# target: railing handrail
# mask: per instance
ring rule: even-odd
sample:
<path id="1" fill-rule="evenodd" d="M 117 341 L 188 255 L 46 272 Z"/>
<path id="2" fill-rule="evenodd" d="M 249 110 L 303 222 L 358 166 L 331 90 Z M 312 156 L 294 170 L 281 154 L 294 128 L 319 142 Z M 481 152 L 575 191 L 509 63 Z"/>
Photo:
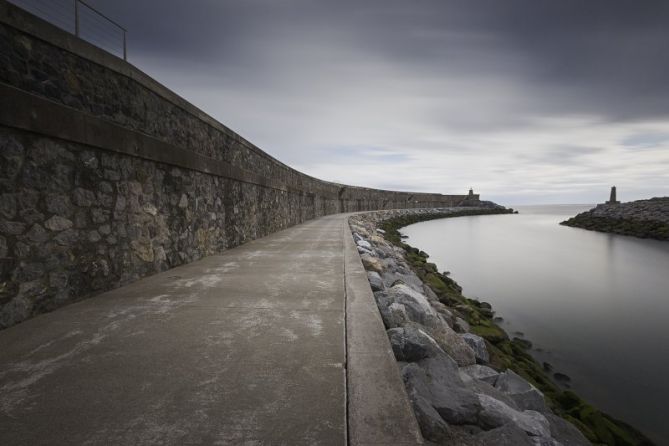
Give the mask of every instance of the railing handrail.
<path id="1" fill-rule="evenodd" d="M 125 32 L 127 32 L 126 28 L 125 28 L 121 25 L 104 14 L 83 0 L 76 0 L 74 1 L 82 4 L 99 15 Z"/>
<path id="2" fill-rule="evenodd" d="M 118 45 L 122 43 L 123 60 L 127 61 L 127 29 L 91 5 L 85 0 L 61 0 L 57 2 L 50 0 L 8 0 L 13 4 L 57 26 L 94 45 L 111 53 L 118 55 L 119 49 Z M 80 8 L 85 8 L 86 14 L 80 17 Z M 73 24 L 71 14 L 74 13 Z M 71 28 L 74 24 L 74 32 Z"/>
<path id="3" fill-rule="evenodd" d="M 122 26 L 86 2 L 82 0 L 74 0 L 75 4 L 75 35 L 80 38 L 79 14 L 79 4 L 84 6 L 112 24 L 119 28 L 122 32 L 123 36 L 122 40 L 123 50 L 123 59 L 127 62 L 127 32 L 126 28 Z"/>

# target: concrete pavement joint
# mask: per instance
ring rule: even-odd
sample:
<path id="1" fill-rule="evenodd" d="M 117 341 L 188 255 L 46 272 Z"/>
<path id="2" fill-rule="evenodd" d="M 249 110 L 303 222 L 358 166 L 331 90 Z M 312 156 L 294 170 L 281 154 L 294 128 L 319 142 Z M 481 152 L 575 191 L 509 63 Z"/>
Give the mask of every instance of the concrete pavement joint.
<path id="1" fill-rule="evenodd" d="M 344 333 L 345 363 L 345 372 L 344 376 L 345 382 L 344 388 L 346 405 L 346 415 L 345 419 L 346 433 L 346 444 L 351 444 L 351 433 L 349 427 L 350 408 L 349 406 L 350 402 L 348 392 L 348 361 L 349 357 L 348 338 L 348 314 L 347 310 L 348 302 L 347 283 L 346 248 L 345 237 L 348 235 L 347 218 L 342 225 L 342 262 L 344 274 L 342 280 L 344 295 L 343 307 L 344 311 Z"/>

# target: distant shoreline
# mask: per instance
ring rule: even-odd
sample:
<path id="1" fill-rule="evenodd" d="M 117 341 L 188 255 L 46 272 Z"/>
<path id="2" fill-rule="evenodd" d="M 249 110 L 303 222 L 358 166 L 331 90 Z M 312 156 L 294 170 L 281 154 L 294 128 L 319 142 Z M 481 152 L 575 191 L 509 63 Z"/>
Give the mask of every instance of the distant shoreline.
<path id="1" fill-rule="evenodd" d="M 645 200 L 640 200 L 631 202 L 614 204 L 600 204 L 588 211 L 579 214 L 567 220 L 560 223 L 561 225 L 596 231 L 664 241 L 669 241 L 669 197 L 658 197 Z"/>

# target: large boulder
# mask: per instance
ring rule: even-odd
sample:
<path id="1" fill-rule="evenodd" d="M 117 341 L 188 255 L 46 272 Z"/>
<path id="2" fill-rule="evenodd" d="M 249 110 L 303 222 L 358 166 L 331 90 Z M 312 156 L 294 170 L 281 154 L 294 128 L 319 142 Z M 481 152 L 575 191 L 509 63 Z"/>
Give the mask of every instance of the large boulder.
<path id="1" fill-rule="evenodd" d="M 455 318 L 452 312 L 446 305 L 442 303 L 437 300 L 431 300 L 427 294 L 429 302 L 435 310 L 449 323 L 449 326 L 452 326 Z"/>
<path id="2" fill-rule="evenodd" d="M 359 238 L 356 242 L 357 246 L 370 250 L 372 249 L 372 244 L 367 241 L 361 238 Z"/>
<path id="3" fill-rule="evenodd" d="M 375 247 L 374 250 L 375 255 L 381 260 L 386 260 L 387 258 L 387 253 L 383 251 L 380 247 Z"/>
<path id="4" fill-rule="evenodd" d="M 470 325 L 463 319 L 459 317 L 454 317 L 453 323 L 452 325 L 454 330 L 459 333 L 466 333 L 470 331 Z"/>
<path id="5" fill-rule="evenodd" d="M 403 305 L 410 320 L 425 327 L 425 331 L 438 343 L 441 348 L 461 366 L 474 364 L 476 360 L 474 351 L 447 323 L 441 315 L 434 310 L 425 296 L 405 284 L 397 284 L 387 290 L 386 298 L 388 302 L 395 302 Z M 384 304 L 377 301 L 380 307 Z M 393 328 L 387 324 L 387 328 Z"/>
<path id="6" fill-rule="evenodd" d="M 484 381 L 468 378 L 465 374 L 463 381 L 468 389 L 472 390 L 474 393 L 486 395 L 500 401 L 515 410 L 520 410 L 513 399 L 509 396 L 503 393 L 490 384 Z M 463 376 L 462 369 L 461 370 L 461 377 Z"/>
<path id="7" fill-rule="evenodd" d="M 385 272 L 393 272 L 398 270 L 398 265 L 397 260 L 392 257 L 386 257 L 381 260 L 382 265 Z"/>
<path id="8" fill-rule="evenodd" d="M 431 325 L 438 319 L 438 315 L 435 310 L 431 307 L 425 296 L 403 283 L 398 283 L 387 290 L 387 295 L 392 301 L 403 304 L 407 309 L 412 321 L 425 325 Z"/>
<path id="9" fill-rule="evenodd" d="M 368 278 L 372 291 L 382 291 L 386 288 L 381 277 L 378 272 L 372 271 L 368 271 L 367 274 Z"/>
<path id="10" fill-rule="evenodd" d="M 471 347 L 440 317 L 438 321 L 427 327 L 427 331 L 431 336 L 442 348 L 446 352 L 456 361 L 459 366 L 465 366 L 472 365 L 476 363 L 475 353 Z"/>
<path id="11" fill-rule="evenodd" d="M 397 284 L 383 292 L 375 292 L 374 294 L 386 328 L 392 328 L 404 326 L 409 322 L 421 325 L 428 334 L 438 343 L 440 347 L 462 366 L 474 364 L 476 360 L 474 352 L 464 340 L 456 333 L 450 327 L 441 315 L 434 310 L 425 296 L 404 284 Z"/>
<path id="12" fill-rule="evenodd" d="M 432 289 L 432 288 L 425 284 L 423 284 L 423 290 L 422 288 L 423 293 L 433 305 L 435 302 L 439 302 L 439 299 L 435 292 Z"/>
<path id="13" fill-rule="evenodd" d="M 482 337 L 471 333 L 465 333 L 460 336 L 465 340 L 465 341 L 473 350 L 475 354 L 476 362 L 484 364 L 488 363 L 490 358 L 488 353 L 485 341 Z"/>
<path id="14" fill-rule="evenodd" d="M 478 380 L 483 381 L 491 385 L 494 385 L 500 373 L 487 366 L 478 364 L 468 366 L 462 367 L 461 366 L 460 371 L 461 377 L 465 376 L 470 379 L 474 379 Z M 467 380 L 465 377 L 463 380 Z"/>
<path id="15" fill-rule="evenodd" d="M 391 247 L 383 245 L 376 245 L 375 250 L 379 256 L 380 257 L 384 259 L 388 258 L 389 259 L 393 258 L 394 252 Z"/>
<path id="16" fill-rule="evenodd" d="M 445 354 L 439 346 L 429 335 L 419 328 L 411 326 L 406 327 L 388 329 L 388 336 L 397 361 L 412 362 L 418 361 L 427 358 Z"/>
<path id="17" fill-rule="evenodd" d="M 404 258 L 406 252 L 403 248 L 396 246 L 395 247 L 393 244 L 392 249 L 395 254 L 394 255 L 400 258 Z"/>
<path id="18" fill-rule="evenodd" d="M 357 250 L 360 255 L 367 254 L 365 255 L 375 256 L 375 252 L 372 250 L 358 246 L 357 249 Z"/>
<path id="19" fill-rule="evenodd" d="M 564 446 L 590 446 L 591 444 L 583 434 L 572 424 L 566 420 L 549 412 L 544 414 L 549 422 L 551 435 L 557 441 Z"/>
<path id="20" fill-rule="evenodd" d="M 530 410 L 520 411 L 514 409 L 503 402 L 485 394 L 477 394 L 482 409 L 479 414 L 479 425 L 485 428 L 491 429 L 512 423 L 530 435 L 540 437 L 550 437 L 550 428 L 549 423 L 545 416 L 536 411 Z"/>
<path id="21" fill-rule="evenodd" d="M 448 425 L 441 417 L 428 400 L 421 396 L 414 389 L 408 394 L 411 404 L 422 434 L 426 440 L 441 443 L 446 441 L 450 438 Z"/>
<path id="22" fill-rule="evenodd" d="M 389 305 L 384 307 L 379 306 L 380 311 L 385 327 L 388 329 L 405 326 L 411 322 L 405 306 L 398 303 L 394 302 Z"/>
<path id="23" fill-rule="evenodd" d="M 383 269 L 381 263 L 377 257 L 374 257 L 368 254 L 363 254 L 359 257 L 361 257 L 362 262 L 365 269 L 368 270 L 374 271 L 378 273 L 382 273 Z"/>
<path id="24" fill-rule="evenodd" d="M 475 393 L 465 387 L 459 375 L 457 363 L 445 354 L 440 355 L 405 365 L 402 370 L 402 376 L 409 394 L 416 394 L 429 401 L 432 406 L 447 423 L 456 424 L 475 424 L 480 407 L 480 403 Z"/>
<path id="25" fill-rule="evenodd" d="M 408 273 L 402 272 L 398 270 L 393 271 L 391 270 L 385 270 L 382 274 L 383 280 L 387 287 L 391 287 L 397 283 L 401 282 L 405 284 L 417 292 L 422 292 L 423 284 L 419 277 L 412 273 Z"/>
<path id="26" fill-rule="evenodd" d="M 387 243 L 384 238 L 381 237 L 377 235 L 371 235 L 369 239 L 374 245 L 379 246 L 385 246 L 388 244 Z"/>
<path id="27" fill-rule="evenodd" d="M 500 427 L 480 433 L 475 438 L 485 445 L 496 446 L 534 446 L 534 443 L 528 435 L 524 431 L 513 424 L 507 424 Z"/>
<path id="28" fill-rule="evenodd" d="M 509 369 L 500 374 L 494 385 L 498 389 L 512 398 L 520 409 L 527 410 L 533 410 L 541 412 L 545 412 L 549 411 L 546 405 L 543 393 L 526 380 L 511 370 Z"/>
<path id="29" fill-rule="evenodd" d="M 353 235 L 354 240 L 357 244 L 358 241 L 364 240 L 364 239 L 363 235 L 368 237 L 369 235 L 366 229 L 363 227 L 359 225 L 356 225 L 351 227 L 354 231 L 352 235 Z"/>

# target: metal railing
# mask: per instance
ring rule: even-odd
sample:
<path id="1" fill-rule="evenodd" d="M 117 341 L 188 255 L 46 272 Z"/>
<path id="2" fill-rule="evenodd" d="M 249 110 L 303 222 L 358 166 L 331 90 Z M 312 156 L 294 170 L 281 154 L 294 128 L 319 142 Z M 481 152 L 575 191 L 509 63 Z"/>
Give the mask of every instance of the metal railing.
<path id="1" fill-rule="evenodd" d="M 39 17 L 111 53 L 122 57 L 127 61 L 127 30 L 122 26 L 82 0 L 8 0 L 14 4 Z"/>

